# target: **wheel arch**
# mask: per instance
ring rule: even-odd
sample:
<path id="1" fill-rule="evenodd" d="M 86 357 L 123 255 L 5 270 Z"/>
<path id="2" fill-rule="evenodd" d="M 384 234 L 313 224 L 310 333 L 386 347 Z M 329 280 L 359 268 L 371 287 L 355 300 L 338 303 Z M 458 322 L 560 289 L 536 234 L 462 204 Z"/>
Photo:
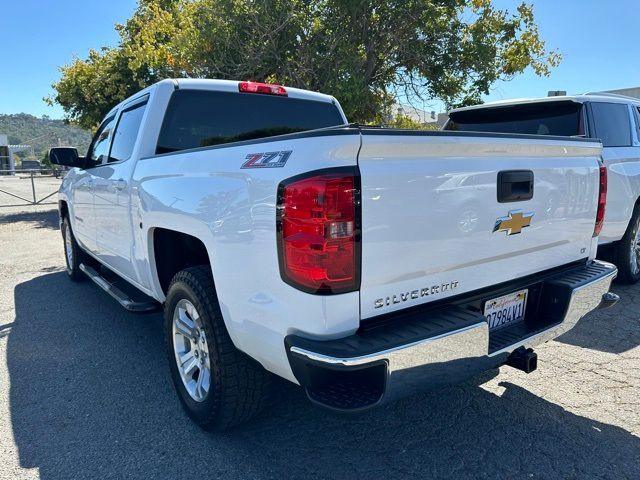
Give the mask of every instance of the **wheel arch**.
<path id="1" fill-rule="evenodd" d="M 214 285 L 216 276 L 215 261 L 211 244 L 206 239 L 211 239 L 211 231 L 198 222 L 188 224 L 193 228 L 178 229 L 172 228 L 168 225 L 150 228 L 147 233 L 149 271 L 153 289 L 156 293 L 155 298 L 163 303 L 166 299 L 170 283 L 176 273 L 187 268 L 206 265 L 211 269 Z M 218 299 L 224 324 L 236 348 L 242 349 L 242 343 L 235 330 L 223 303 Z M 211 295 L 219 295 L 216 290 Z"/>
<path id="2" fill-rule="evenodd" d="M 212 265 L 212 258 L 204 242 L 196 235 L 164 227 L 156 227 L 149 230 L 149 256 L 152 278 L 159 293 L 166 297 L 171 280 L 178 272 L 187 268 L 202 265 Z"/>
<path id="3" fill-rule="evenodd" d="M 59 200 L 58 203 L 58 209 L 60 218 L 60 222 L 65 217 L 69 215 L 69 208 L 68 204 L 66 200 Z"/>

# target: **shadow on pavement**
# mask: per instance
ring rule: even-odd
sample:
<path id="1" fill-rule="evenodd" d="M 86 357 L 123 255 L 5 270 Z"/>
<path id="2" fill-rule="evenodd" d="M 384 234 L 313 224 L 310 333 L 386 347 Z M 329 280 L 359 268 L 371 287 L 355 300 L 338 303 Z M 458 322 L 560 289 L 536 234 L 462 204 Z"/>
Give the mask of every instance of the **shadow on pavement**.
<path id="1" fill-rule="evenodd" d="M 619 354 L 630 350 L 640 345 L 640 313 L 636 307 L 640 301 L 640 292 L 639 285 L 626 285 L 614 284 L 612 290 L 620 296 L 621 300 L 612 308 L 591 313 L 582 319 L 573 329 L 556 339 L 559 342 L 605 352 Z"/>
<path id="2" fill-rule="evenodd" d="M 640 477 L 640 440 L 623 429 L 577 416 L 513 384 L 503 382 L 504 392 L 501 398 L 477 386 L 486 376 L 462 385 L 418 395 L 358 416 L 336 416 L 309 404 L 299 388 L 281 381 L 276 404 L 258 420 L 224 435 L 205 434 L 185 417 L 170 384 L 159 315 L 137 316 L 124 311 L 90 282 L 72 284 L 63 272 L 44 274 L 15 288 L 16 317 L 8 336 L 7 359 L 10 377 L 10 410 L 12 426 L 22 468 L 38 468 L 41 479 L 78 478 L 239 478 L 369 478 L 585 478 L 589 477 L 632 478 Z"/>
<path id="3" fill-rule="evenodd" d="M 56 230 L 59 229 L 58 211 L 52 208 L 51 210 L 31 211 L 23 211 L 16 213 L 3 214 L 0 209 L 0 225 L 5 224 L 19 222 L 26 222 L 34 224 L 38 228 L 51 228 Z"/>

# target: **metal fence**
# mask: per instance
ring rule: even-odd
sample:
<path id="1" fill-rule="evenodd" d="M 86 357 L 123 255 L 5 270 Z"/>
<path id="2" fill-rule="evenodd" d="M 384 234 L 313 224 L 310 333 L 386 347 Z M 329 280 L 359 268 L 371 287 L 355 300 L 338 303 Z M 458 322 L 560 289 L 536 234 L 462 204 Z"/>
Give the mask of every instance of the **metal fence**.
<path id="1" fill-rule="evenodd" d="M 41 169 L 0 169 L 0 207 L 9 207 L 33 205 L 50 205 L 56 203 L 54 196 L 58 191 L 61 182 L 61 178 L 64 173 L 57 169 L 39 168 Z"/>

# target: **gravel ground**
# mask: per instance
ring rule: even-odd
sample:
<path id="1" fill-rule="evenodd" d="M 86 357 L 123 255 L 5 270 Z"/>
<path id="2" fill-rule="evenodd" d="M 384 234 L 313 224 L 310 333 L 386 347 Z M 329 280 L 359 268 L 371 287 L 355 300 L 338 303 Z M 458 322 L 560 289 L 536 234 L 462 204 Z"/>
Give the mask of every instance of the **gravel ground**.
<path id="1" fill-rule="evenodd" d="M 206 434 L 193 425 L 182 412 L 169 379 L 159 315 L 133 315 L 122 309 L 89 281 L 73 285 L 66 277 L 56 212 L 42 208 L 25 211 L 5 209 L 0 210 L 0 479 L 220 478 L 231 479 L 334 478 L 338 479 L 455 478 L 640 478 L 640 287 L 614 286 L 623 299 L 615 308 L 589 315 L 572 331 L 538 349 L 539 369 L 530 375 L 505 367 L 461 385 L 415 396 L 359 416 L 336 416 L 310 405 L 298 387 L 281 382 L 273 407 L 250 424 L 223 435 Z"/>

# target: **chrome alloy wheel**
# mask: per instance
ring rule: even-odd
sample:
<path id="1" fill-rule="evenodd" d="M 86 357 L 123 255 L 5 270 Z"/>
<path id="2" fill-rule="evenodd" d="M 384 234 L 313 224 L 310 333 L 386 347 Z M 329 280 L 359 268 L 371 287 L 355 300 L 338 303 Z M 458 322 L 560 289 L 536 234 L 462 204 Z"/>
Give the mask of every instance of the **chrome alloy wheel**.
<path id="1" fill-rule="evenodd" d="M 64 243 L 65 241 L 65 251 L 67 263 L 69 269 L 73 269 L 74 264 L 73 263 L 74 259 L 73 248 L 73 242 L 71 230 L 69 223 L 67 222 L 65 226 Z"/>
<path id="2" fill-rule="evenodd" d="M 633 274 L 636 275 L 640 272 L 640 226 L 636 226 L 636 230 L 635 235 L 631 243 L 630 250 L 630 267 Z"/>
<path id="3" fill-rule="evenodd" d="M 207 341 L 201 318 L 193 304 L 188 299 L 181 299 L 174 308 L 172 334 L 175 358 L 180 376 L 185 387 L 191 398 L 198 402 L 205 401 L 211 385 L 211 378 L 210 359 Z"/>

